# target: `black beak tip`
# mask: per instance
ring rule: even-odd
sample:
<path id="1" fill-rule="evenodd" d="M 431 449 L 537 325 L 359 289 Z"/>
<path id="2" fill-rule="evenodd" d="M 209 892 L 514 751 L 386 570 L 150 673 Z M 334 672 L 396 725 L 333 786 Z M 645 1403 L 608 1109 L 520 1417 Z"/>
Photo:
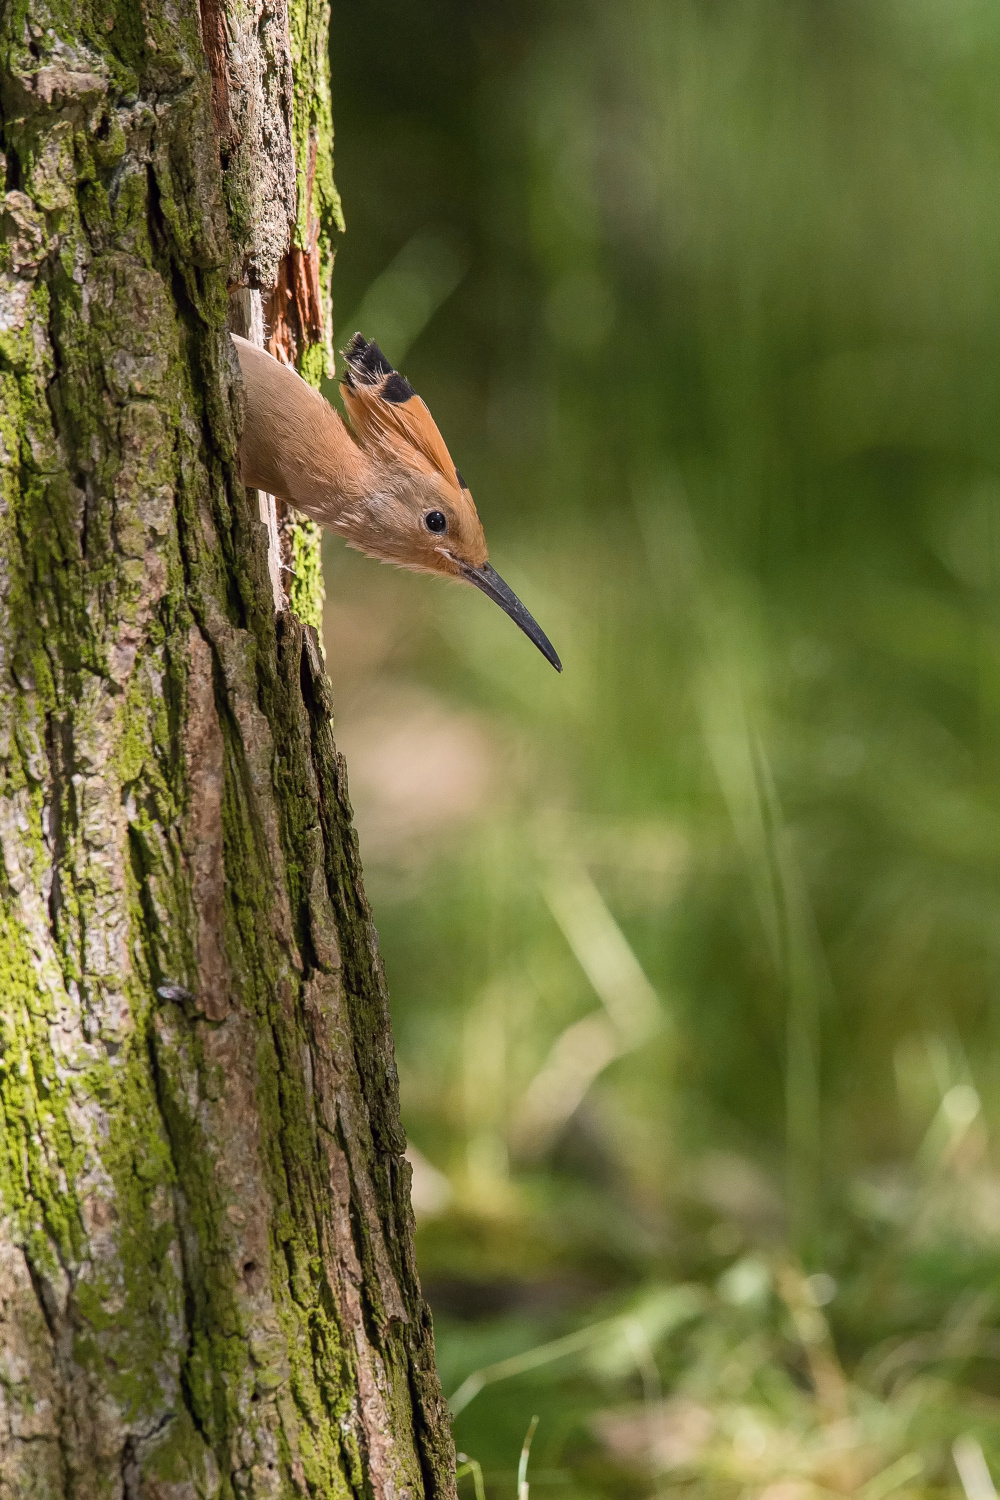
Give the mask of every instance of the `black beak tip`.
<path id="1" fill-rule="evenodd" d="M 465 564 L 460 564 L 463 575 L 503 609 L 536 646 L 559 674 L 563 671 L 562 663 L 550 641 L 526 608 L 491 565 L 487 562 L 477 567 Z"/>

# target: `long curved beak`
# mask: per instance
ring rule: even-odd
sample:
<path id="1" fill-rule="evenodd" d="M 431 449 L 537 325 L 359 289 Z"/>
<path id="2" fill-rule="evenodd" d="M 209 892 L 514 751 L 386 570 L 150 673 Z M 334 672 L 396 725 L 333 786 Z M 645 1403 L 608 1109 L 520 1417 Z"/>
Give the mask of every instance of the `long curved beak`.
<path id="1" fill-rule="evenodd" d="M 509 587 L 488 562 L 476 567 L 460 562 L 459 567 L 464 578 L 475 585 L 504 610 L 536 646 L 557 671 L 562 672 L 562 664 L 553 646 L 532 616 Z"/>

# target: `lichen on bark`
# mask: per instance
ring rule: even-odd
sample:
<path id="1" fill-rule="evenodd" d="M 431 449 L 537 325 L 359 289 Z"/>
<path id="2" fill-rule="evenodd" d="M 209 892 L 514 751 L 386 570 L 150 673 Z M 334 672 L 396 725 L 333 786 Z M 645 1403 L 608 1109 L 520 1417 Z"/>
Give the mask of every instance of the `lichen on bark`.
<path id="1" fill-rule="evenodd" d="M 226 121 L 256 119 L 244 96 L 285 111 L 294 48 L 277 8 L 198 11 L 185 0 L 15 0 L 0 12 L 0 106 L 5 197 L 0 220 L 0 1500 L 301 1496 L 442 1496 L 454 1493 L 452 1451 L 413 1259 L 409 1193 L 384 986 L 315 634 L 291 613 L 273 615 L 262 529 L 234 471 L 241 389 L 225 322 L 232 276 L 277 274 L 282 228 L 298 233 L 299 199 L 277 194 L 275 213 L 255 221 L 252 141 L 226 133 Z M 283 183 L 299 146 L 276 128 L 270 166 Z M 246 44 L 220 95 L 217 53 L 228 57 L 236 39 Z"/>

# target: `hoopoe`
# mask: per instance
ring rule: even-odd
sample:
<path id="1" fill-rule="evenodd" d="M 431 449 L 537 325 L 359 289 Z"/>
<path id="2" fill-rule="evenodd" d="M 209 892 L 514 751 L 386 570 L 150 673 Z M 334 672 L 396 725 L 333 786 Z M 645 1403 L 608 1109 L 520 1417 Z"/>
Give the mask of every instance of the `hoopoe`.
<path id="1" fill-rule="evenodd" d="M 405 378 L 395 371 L 376 344 L 356 333 L 344 353 L 346 365 L 340 388 L 352 426 L 294 370 L 239 336 L 233 335 L 248 397 L 239 453 L 242 482 L 279 497 L 345 538 L 349 545 L 378 560 L 473 583 L 506 612 L 559 672 L 563 667 L 551 643 L 522 603 L 489 563 L 483 529 L 470 492 L 453 461 L 428 408 Z"/>

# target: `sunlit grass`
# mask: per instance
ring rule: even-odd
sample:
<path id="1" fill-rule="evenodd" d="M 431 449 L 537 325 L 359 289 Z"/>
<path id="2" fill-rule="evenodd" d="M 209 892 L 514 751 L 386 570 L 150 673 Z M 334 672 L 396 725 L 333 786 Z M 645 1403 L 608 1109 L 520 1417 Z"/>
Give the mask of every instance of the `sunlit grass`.
<path id="1" fill-rule="evenodd" d="M 488 1404 L 490 1384 L 556 1363 L 575 1361 L 577 1384 L 589 1383 L 593 1406 L 582 1422 L 591 1441 L 587 1452 L 578 1432 L 575 1457 L 578 1480 L 552 1472 L 553 1450 L 535 1486 L 583 1493 L 610 1480 L 612 1467 L 634 1493 L 691 1492 L 730 1497 L 751 1490 L 772 1500 L 805 1500 L 830 1494 L 878 1500 L 887 1495 L 967 1494 L 970 1500 L 984 1500 L 1000 1442 L 1000 1402 L 980 1396 L 963 1398 L 954 1374 L 987 1343 L 972 1309 L 921 1343 L 877 1346 L 852 1380 L 841 1367 L 822 1306 L 836 1289 L 829 1277 L 806 1278 L 790 1263 L 747 1256 L 730 1267 L 712 1292 L 691 1285 L 646 1292 L 623 1313 L 469 1376 L 453 1399 L 462 1408 L 481 1388 Z M 630 1373 L 643 1392 L 640 1401 L 598 1405 Z M 664 1365 L 671 1383 L 665 1396 Z"/>

